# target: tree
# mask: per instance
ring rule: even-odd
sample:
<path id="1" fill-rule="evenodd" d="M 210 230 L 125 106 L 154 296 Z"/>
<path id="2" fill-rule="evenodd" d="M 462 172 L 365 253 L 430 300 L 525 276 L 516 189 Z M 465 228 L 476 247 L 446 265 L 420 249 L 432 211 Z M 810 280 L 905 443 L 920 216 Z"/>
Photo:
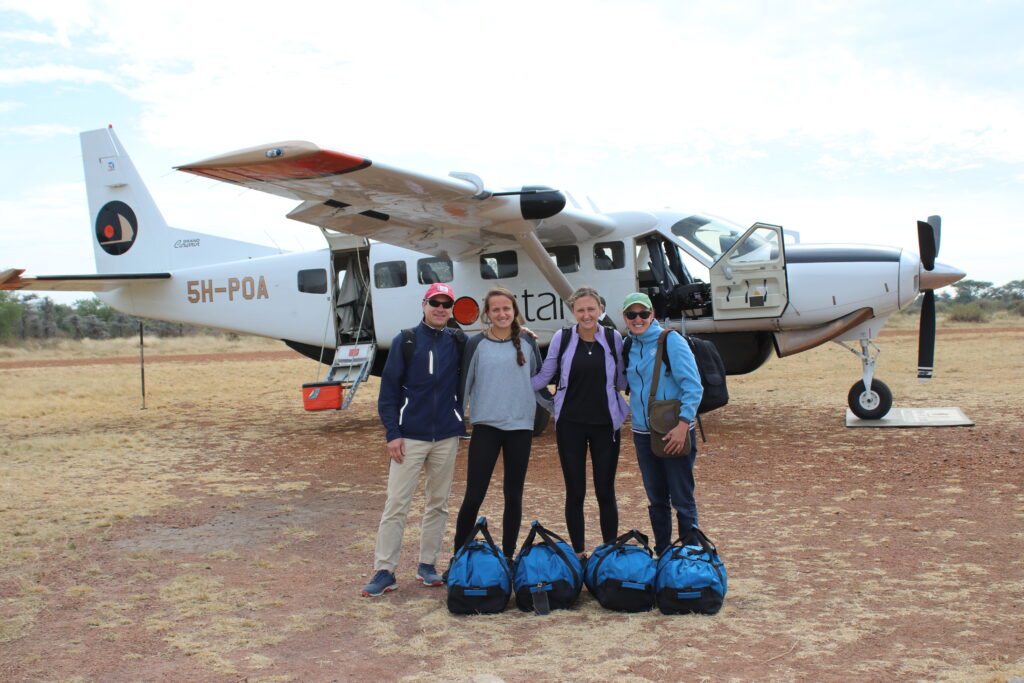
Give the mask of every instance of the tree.
<path id="1" fill-rule="evenodd" d="M 0 341 L 8 340 L 16 335 L 19 322 L 23 313 L 23 305 L 16 294 L 6 291 L 0 291 Z"/>
<path id="2" fill-rule="evenodd" d="M 991 290 L 991 295 L 996 298 L 1002 301 L 1018 301 L 1024 299 L 1024 280 L 1014 280 Z"/>
<path id="3" fill-rule="evenodd" d="M 958 292 L 955 298 L 955 303 L 968 303 L 984 297 L 994 283 L 974 280 L 961 280 L 951 286 Z"/>

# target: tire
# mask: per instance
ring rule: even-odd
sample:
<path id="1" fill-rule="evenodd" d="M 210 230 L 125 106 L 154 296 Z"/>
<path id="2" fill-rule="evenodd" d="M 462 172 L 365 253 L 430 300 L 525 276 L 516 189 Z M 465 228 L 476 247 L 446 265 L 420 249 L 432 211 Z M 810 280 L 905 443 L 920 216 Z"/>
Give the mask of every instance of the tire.
<path id="1" fill-rule="evenodd" d="M 892 394 L 887 385 L 876 378 L 872 383 L 871 390 L 866 392 L 864 381 L 859 381 L 852 386 L 848 395 L 848 404 L 851 410 L 858 418 L 866 420 L 875 420 L 880 419 L 888 413 L 892 406 Z"/>

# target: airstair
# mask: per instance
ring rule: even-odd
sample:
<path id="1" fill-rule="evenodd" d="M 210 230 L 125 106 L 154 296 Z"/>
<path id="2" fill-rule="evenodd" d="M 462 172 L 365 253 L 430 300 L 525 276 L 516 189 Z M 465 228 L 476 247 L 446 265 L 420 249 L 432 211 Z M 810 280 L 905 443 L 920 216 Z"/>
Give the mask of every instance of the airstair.
<path id="1" fill-rule="evenodd" d="M 339 410 L 345 410 L 349 408 L 359 386 L 369 375 L 375 355 L 376 343 L 364 343 L 339 346 L 336 350 L 335 357 L 326 379 L 332 382 L 340 382 L 342 394 L 342 401 Z"/>

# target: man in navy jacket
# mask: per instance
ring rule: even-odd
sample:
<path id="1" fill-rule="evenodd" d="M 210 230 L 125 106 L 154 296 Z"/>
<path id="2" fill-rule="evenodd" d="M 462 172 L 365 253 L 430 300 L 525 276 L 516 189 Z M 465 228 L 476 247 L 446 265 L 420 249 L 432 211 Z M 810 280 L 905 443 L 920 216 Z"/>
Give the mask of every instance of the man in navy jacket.
<path id="1" fill-rule="evenodd" d="M 417 578 L 426 585 L 438 586 L 444 583 L 435 568 L 448 518 L 447 502 L 451 488 L 459 438 L 466 430 L 458 390 L 458 372 L 461 362 L 461 345 L 453 330 L 447 327 L 454 302 L 454 292 L 448 284 L 434 283 L 428 288 L 422 303 L 423 319 L 416 328 L 413 340 L 404 340 L 401 333 L 393 339 L 381 379 L 378 412 L 386 433 L 388 454 L 391 458 L 386 501 L 377 536 L 373 579 L 360 591 L 363 596 L 377 596 L 398 588 L 394 573 L 398 563 L 407 514 L 421 474 L 425 472 L 425 505 L 422 524 Z M 414 347 L 407 365 L 403 343 L 411 343 Z"/>

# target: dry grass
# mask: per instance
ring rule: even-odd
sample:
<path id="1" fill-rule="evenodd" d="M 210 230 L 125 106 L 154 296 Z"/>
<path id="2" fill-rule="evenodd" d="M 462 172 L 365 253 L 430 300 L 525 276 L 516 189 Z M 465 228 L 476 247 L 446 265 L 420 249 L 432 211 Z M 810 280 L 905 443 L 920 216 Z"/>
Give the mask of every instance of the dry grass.
<path id="1" fill-rule="evenodd" d="M 303 414 L 297 389 L 315 369 L 304 359 L 148 366 L 147 411 L 139 410 L 137 374 L 130 366 L 86 365 L 69 368 L 0 370 L 5 389 L 0 406 L 0 680 L 135 680 L 144 672 L 179 680 L 242 676 L 255 680 L 545 680 L 941 680 L 1004 681 L 1023 674 L 1024 496 L 1019 459 L 989 459 L 991 453 L 1020 453 L 1020 427 L 1024 361 L 1005 350 L 1018 347 L 1024 332 L 981 327 L 939 337 L 935 381 L 921 386 L 914 380 L 916 341 L 912 335 L 885 337 L 877 375 L 892 386 L 898 405 L 959 405 L 980 424 L 976 430 L 847 432 L 838 425 L 847 390 L 859 374 L 859 361 L 834 345 L 770 363 L 758 373 L 732 380 L 733 403 L 705 421 L 713 441 L 700 451 L 701 508 L 731 570 L 729 597 L 718 617 L 606 613 L 584 592 L 577 609 L 542 618 L 512 610 L 500 615 L 463 619 L 449 615 L 438 592 L 410 581 L 422 496 L 413 501 L 398 592 L 383 600 L 363 600 L 354 594 L 371 560 L 385 480 L 372 380 L 348 414 Z M 531 460 L 527 514 L 560 521 L 562 488 L 551 434 L 537 441 Z M 627 445 L 618 478 L 621 527 L 646 527 L 644 495 Z M 983 469 L 929 467 L 946 438 L 958 438 Z M 482 513 L 500 520 L 500 485 L 496 479 Z M 592 496 L 586 507 L 592 527 L 597 520 Z"/>
<path id="2" fill-rule="evenodd" d="M 102 340 L 85 339 L 81 340 L 62 339 L 48 340 L 31 340 L 0 345 L 0 361 L 51 360 L 61 360 L 85 358 L 137 357 L 139 353 L 138 335 L 131 337 Z M 226 353 L 281 350 L 286 348 L 279 340 L 247 335 L 198 335 L 186 337 L 145 337 L 145 354 L 168 355 L 214 353 Z"/>

